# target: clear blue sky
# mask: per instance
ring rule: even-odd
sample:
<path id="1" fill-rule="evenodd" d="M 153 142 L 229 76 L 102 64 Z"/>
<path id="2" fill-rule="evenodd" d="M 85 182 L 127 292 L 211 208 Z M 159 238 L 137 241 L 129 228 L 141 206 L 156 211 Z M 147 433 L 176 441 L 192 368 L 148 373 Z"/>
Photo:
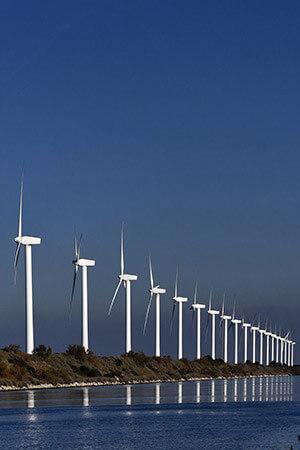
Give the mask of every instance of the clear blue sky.
<path id="1" fill-rule="evenodd" d="M 124 292 L 119 295 L 111 317 L 107 318 L 107 311 L 119 271 L 119 240 L 121 221 L 125 221 L 126 269 L 140 277 L 133 287 L 133 348 L 153 353 L 153 310 L 147 337 L 141 334 L 148 293 L 148 253 L 152 253 L 155 279 L 169 291 L 162 300 L 163 330 L 162 352 L 175 355 L 176 335 L 168 336 L 176 265 L 180 274 L 180 294 L 191 297 L 197 277 L 201 297 L 207 301 L 209 287 L 213 287 L 215 305 L 220 306 L 222 293 L 226 289 L 230 310 L 235 297 L 238 313 L 251 317 L 256 311 L 292 330 L 299 343 L 300 245 L 299 113 L 300 41 L 299 22 L 300 2 L 242 1 L 53 1 L 19 1 L 1 2 L 0 9 L 1 68 L 0 73 L 0 202 L 1 206 L 0 313 L 0 347 L 12 342 L 24 345 L 24 274 L 22 256 L 17 287 L 13 285 L 14 238 L 17 232 L 18 196 L 22 165 L 25 160 L 24 232 L 42 237 L 42 245 L 34 250 L 34 276 L 36 343 L 45 343 L 61 351 L 70 343 L 80 342 L 80 282 L 77 287 L 72 323 L 68 323 L 68 309 L 72 278 L 73 228 L 83 232 L 82 256 L 96 259 L 98 265 L 89 271 L 90 327 L 90 347 L 102 355 L 124 352 Z M 190 310 L 185 318 L 185 354 L 194 356 L 194 336 L 191 332 Z"/>

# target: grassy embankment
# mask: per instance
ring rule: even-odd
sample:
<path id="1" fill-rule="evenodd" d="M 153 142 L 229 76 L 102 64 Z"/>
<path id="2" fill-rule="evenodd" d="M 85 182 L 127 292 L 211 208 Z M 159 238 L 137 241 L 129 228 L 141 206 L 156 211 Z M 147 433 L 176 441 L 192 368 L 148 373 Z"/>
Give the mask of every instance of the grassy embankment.
<path id="1" fill-rule="evenodd" d="M 65 353 L 53 353 L 49 347 L 41 346 L 36 349 L 33 355 L 24 354 L 17 346 L 12 345 L 0 350 L 0 388 L 7 387 L 23 388 L 29 386 L 37 386 L 43 384 L 50 384 L 54 386 L 66 385 L 74 383 L 105 383 L 109 384 L 120 383 L 150 382 L 158 380 L 163 381 L 186 380 L 197 378 L 240 377 L 268 375 L 300 375 L 300 366 L 291 367 L 283 366 L 273 363 L 268 367 L 250 363 L 236 365 L 226 364 L 221 360 L 214 361 L 208 356 L 204 357 L 199 360 L 191 361 L 184 359 L 178 361 L 166 356 L 158 358 L 154 357 L 148 357 L 141 353 L 130 352 L 129 354 L 118 357 L 105 357 L 97 356 L 90 352 L 86 354 L 81 346 L 71 345 Z"/>

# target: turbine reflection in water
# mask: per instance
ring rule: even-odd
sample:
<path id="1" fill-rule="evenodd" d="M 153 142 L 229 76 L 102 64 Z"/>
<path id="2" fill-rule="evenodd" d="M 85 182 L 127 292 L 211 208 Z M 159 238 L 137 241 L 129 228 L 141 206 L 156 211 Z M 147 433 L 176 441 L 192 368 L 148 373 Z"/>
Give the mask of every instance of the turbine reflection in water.
<path id="1" fill-rule="evenodd" d="M 127 385 L 126 388 L 126 405 L 131 405 L 132 403 L 132 395 L 131 391 L 132 387 L 131 385 Z"/>
<path id="2" fill-rule="evenodd" d="M 178 382 L 178 403 L 181 404 L 182 402 L 182 382 Z"/>
<path id="3" fill-rule="evenodd" d="M 160 383 L 156 383 L 155 388 L 155 404 L 160 404 Z"/>

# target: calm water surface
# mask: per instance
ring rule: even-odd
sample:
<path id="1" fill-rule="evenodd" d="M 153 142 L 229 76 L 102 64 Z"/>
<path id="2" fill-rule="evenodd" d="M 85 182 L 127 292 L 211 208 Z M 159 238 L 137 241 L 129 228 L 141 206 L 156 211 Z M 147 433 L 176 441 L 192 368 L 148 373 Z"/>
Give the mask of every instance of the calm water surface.
<path id="1" fill-rule="evenodd" d="M 226 380 L 212 380 L 178 383 L 162 383 L 142 385 L 114 386 L 38 391 L 0 392 L 0 421 L 1 439 L 0 448 L 11 449 L 92 449 L 96 448 L 111 449 L 129 448 L 142 449 L 252 449 L 260 448 L 279 449 L 300 448 L 300 443 L 296 437 L 300 432 L 300 377 L 268 377 L 261 378 Z"/>

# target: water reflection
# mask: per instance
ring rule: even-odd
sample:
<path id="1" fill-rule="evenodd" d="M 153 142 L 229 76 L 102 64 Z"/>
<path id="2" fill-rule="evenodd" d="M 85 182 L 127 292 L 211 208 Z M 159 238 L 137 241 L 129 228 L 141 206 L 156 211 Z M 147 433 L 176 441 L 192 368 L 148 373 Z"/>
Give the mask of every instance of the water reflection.
<path id="1" fill-rule="evenodd" d="M 160 404 L 160 383 L 156 383 L 155 388 L 155 404 Z"/>
<path id="2" fill-rule="evenodd" d="M 132 404 L 132 400 L 131 393 L 132 387 L 131 385 L 127 385 L 126 388 L 126 405 L 130 405 Z"/>
<path id="3" fill-rule="evenodd" d="M 89 389 L 86 387 L 84 387 L 82 391 L 83 395 L 83 405 L 84 407 L 88 407 L 89 405 Z"/>
<path id="4" fill-rule="evenodd" d="M 235 403 L 236 402 L 238 401 L 237 391 L 238 387 L 238 380 L 236 379 L 234 379 L 234 395 L 233 399 Z"/>
<path id="5" fill-rule="evenodd" d="M 27 391 L 27 407 L 30 408 L 34 408 L 35 406 L 35 392 L 33 391 Z"/>
<path id="6" fill-rule="evenodd" d="M 223 401 L 226 402 L 227 402 L 227 379 L 224 379 L 223 394 Z"/>
<path id="7" fill-rule="evenodd" d="M 200 381 L 196 381 L 196 402 L 199 403 L 200 403 L 201 399 L 201 389 L 200 385 L 201 387 Z"/>
<path id="8" fill-rule="evenodd" d="M 187 382 L 125 385 L 76 388 L 72 389 L 61 389 L 39 390 L 0 392 L 0 408 L 26 408 L 33 410 L 38 407 L 57 406 L 82 406 L 87 407 L 101 405 L 127 405 L 146 404 L 197 403 L 237 402 L 290 401 L 300 400 L 300 377 L 277 376 L 268 377 L 202 380 Z"/>
<path id="9" fill-rule="evenodd" d="M 178 403 L 181 404 L 182 402 L 182 382 L 178 382 Z"/>

